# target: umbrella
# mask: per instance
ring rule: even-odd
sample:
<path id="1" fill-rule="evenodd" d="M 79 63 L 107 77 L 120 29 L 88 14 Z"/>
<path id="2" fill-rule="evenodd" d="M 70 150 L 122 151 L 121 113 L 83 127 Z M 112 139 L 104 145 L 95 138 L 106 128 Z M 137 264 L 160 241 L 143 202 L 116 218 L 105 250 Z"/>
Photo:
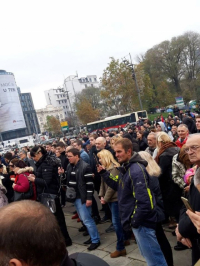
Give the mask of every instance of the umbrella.
<path id="1" fill-rule="evenodd" d="M 168 112 L 173 112 L 173 110 L 169 108 L 170 109 L 165 110 Z"/>

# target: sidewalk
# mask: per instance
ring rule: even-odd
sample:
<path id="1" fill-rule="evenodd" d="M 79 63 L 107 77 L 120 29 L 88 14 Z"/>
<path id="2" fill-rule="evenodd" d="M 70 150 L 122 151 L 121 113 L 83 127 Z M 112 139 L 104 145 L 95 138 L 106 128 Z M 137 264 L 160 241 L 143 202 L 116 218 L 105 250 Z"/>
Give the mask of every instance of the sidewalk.
<path id="1" fill-rule="evenodd" d="M 100 224 L 97 225 L 100 235 L 101 241 L 101 245 L 94 251 L 88 251 L 87 246 L 83 245 L 83 242 L 89 239 L 89 236 L 84 237 L 82 231 L 81 234 L 78 230 L 82 225 L 81 223 L 77 223 L 77 220 L 72 220 L 71 218 L 75 209 L 71 203 L 67 203 L 66 207 L 63 209 L 65 214 L 66 222 L 70 236 L 72 239 L 73 245 L 67 248 L 69 254 L 77 252 L 81 252 L 93 254 L 99 257 L 104 259 L 110 266 L 146 266 L 145 260 L 140 254 L 136 243 L 131 240 L 131 245 L 126 247 L 127 255 L 124 257 L 115 258 L 115 259 L 110 258 L 110 252 L 115 251 L 116 241 L 116 237 L 115 233 L 105 233 L 105 229 L 109 227 L 110 223 Z M 172 236 L 171 232 L 165 232 L 172 248 L 174 261 L 174 266 L 191 266 L 191 251 L 188 249 L 184 251 L 174 251 L 173 247 L 176 245 L 176 237 Z"/>

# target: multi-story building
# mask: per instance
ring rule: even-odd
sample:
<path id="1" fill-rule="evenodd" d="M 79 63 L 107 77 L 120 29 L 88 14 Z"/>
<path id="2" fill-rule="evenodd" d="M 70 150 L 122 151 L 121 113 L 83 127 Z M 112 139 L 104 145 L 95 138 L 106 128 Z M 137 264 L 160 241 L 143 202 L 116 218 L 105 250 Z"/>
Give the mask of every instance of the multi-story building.
<path id="1" fill-rule="evenodd" d="M 10 72 L 6 72 L 5 70 L 0 70 L 0 122 L 1 120 L 0 129 L 0 137 L 3 141 L 8 140 L 15 139 L 27 136 L 33 135 L 33 133 L 39 133 L 39 127 L 34 107 L 31 95 L 30 93 L 24 93 L 26 94 L 21 93 L 19 88 L 17 87 L 15 79 L 14 74 Z"/>
<path id="2" fill-rule="evenodd" d="M 32 98 L 31 93 L 21 93 L 20 89 L 18 86 L 18 90 L 21 104 L 23 112 L 26 125 L 25 134 L 28 135 L 32 135 L 33 133 L 37 134 L 40 133 L 40 129 L 37 117 Z"/>
<path id="3" fill-rule="evenodd" d="M 61 121 L 65 119 L 65 114 L 63 108 L 64 107 L 55 107 L 52 105 L 47 105 L 46 108 L 38 109 L 36 111 L 37 116 L 39 123 L 40 129 L 42 133 L 46 131 L 45 129 L 45 125 L 47 122 L 47 117 L 49 116 L 53 116 Z"/>
<path id="4" fill-rule="evenodd" d="M 48 105 L 52 105 L 53 107 L 57 107 L 62 108 L 64 113 L 64 117 L 67 117 L 69 110 L 69 106 L 67 98 L 67 95 L 63 92 L 62 88 L 56 88 L 58 89 L 54 89 L 46 90 L 45 92 L 45 96 L 47 104 Z"/>

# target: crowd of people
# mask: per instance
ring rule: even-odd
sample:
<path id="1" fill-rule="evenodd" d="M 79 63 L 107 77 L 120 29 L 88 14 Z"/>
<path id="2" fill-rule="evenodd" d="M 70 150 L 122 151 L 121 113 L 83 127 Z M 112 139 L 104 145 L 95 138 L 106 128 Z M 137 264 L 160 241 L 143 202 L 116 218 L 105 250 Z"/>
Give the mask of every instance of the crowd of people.
<path id="1" fill-rule="evenodd" d="M 117 240 L 116 250 L 112 251 L 109 257 L 114 258 L 126 255 L 126 246 L 130 245 L 130 238 L 135 240 L 141 253 L 148 265 L 174 265 L 171 247 L 163 229 L 164 224 L 173 230 L 172 234 L 177 237 L 177 245 L 173 248 L 178 251 L 190 248 L 192 252 L 191 262 L 193 266 L 200 258 L 200 159 L 200 116 L 198 115 L 194 118 L 189 114 L 184 114 L 178 110 L 173 116 L 170 112 L 166 120 L 161 116 L 152 121 L 139 119 L 136 124 L 127 124 L 125 128 L 120 127 L 116 130 L 98 130 L 89 134 L 84 132 L 72 139 L 67 138 L 44 145 L 38 145 L 8 152 L 1 156 L 0 173 L 0 205 L 2 211 L 10 206 L 15 202 L 26 200 L 37 201 L 45 205 L 53 213 L 56 218 L 66 246 L 71 246 L 73 241 L 68 232 L 63 211 L 67 201 L 74 204 L 75 210 L 72 219 L 77 219 L 82 225 L 78 230 L 90 238 L 83 243 L 88 246 L 88 250 L 94 250 L 101 245 L 100 235 L 96 225 L 109 222 L 110 226 L 106 229 L 107 233 L 115 231 Z M 181 198 L 186 197 L 191 208 L 187 210 Z M 103 209 L 98 209 L 99 200 Z M 100 216 L 100 211 L 105 215 Z M 94 196 L 95 190 L 98 196 Z"/>

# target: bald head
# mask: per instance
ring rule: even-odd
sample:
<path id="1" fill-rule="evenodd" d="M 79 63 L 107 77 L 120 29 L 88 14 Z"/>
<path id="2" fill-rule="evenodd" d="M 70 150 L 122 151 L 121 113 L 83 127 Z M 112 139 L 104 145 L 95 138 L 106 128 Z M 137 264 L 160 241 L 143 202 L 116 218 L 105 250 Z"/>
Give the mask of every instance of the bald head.
<path id="1" fill-rule="evenodd" d="M 98 151 L 99 151 L 105 148 L 106 144 L 106 139 L 103 137 L 98 137 L 95 142 L 96 147 Z"/>
<path id="2" fill-rule="evenodd" d="M 60 265 L 66 253 L 65 241 L 61 233 L 60 229 L 54 216 L 45 206 L 37 202 L 27 200 L 12 203 L 0 209 L 0 265 L 10 265 L 14 259 L 20 263 L 16 265 L 25 265 L 19 261 L 24 261 L 29 266 L 37 265 L 38 266 L 44 266 L 51 265 L 55 266 Z M 41 254 L 47 254 L 47 256 L 41 256 Z"/>

